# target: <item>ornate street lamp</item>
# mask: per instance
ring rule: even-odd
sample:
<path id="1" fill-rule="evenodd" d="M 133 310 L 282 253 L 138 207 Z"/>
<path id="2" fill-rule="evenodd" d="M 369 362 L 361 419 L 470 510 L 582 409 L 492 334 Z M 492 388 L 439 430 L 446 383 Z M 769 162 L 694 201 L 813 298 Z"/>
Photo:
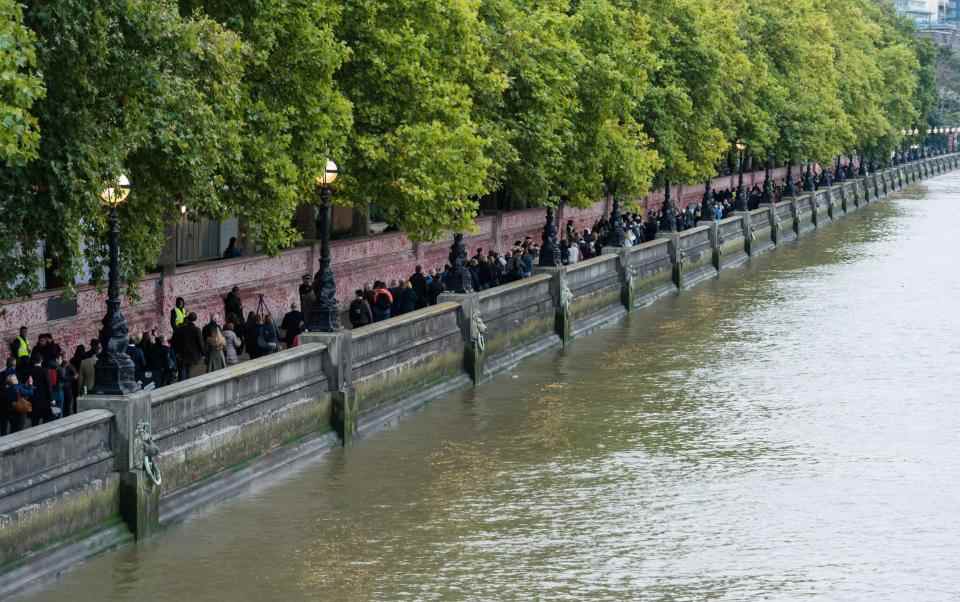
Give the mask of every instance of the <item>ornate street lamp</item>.
<path id="1" fill-rule="evenodd" d="M 670 181 L 668 178 L 665 182 L 665 193 L 661 211 L 666 232 L 678 232 L 677 227 L 676 214 L 671 196 L 671 186 Z"/>
<path id="2" fill-rule="evenodd" d="M 135 365 L 126 351 L 128 343 L 128 325 L 121 311 L 120 289 L 119 280 L 119 227 L 117 209 L 128 198 L 130 191 L 130 182 L 126 176 L 122 175 L 116 180 L 108 184 L 99 196 L 109 210 L 109 232 L 108 236 L 109 256 L 109 279 L 107 305 L 107 312 L 102 322 L 103 326 L 99 335 L 102 351 L 95 365 L 95 393 L 102 395 L 123 395 L 135 392 L 138 386 L 135 380 Z"/>
<path id="3" fill-rule="evenodd" d="M 620 202 L 618 196 L 614 193 L 610 219 L 609 232 L 605 246 L 612 247 L 623 247 L 625 243 L 625 234 L 623 230 L 623 222 L 620 207 Z"/>
<path id="4" fill-rule="evenodd" d="M 711 188 L 712 181 L 709 177 L 705 183 L 704 193 L 701 201 L 700 220 L 708 220 L 712 221 L 714 219 L 713 198 L 713 192 Z"/>
<path id="5" fill-rule="evenodd" d="M 771 203 L 773 199 L 773 192 L 772 173 L 774 159 L 773 156 L 768 154 L 767 161 L 765 167 L 765 175 L 762 192 L 761 201 L 762 203 L 767 204 Z"/>
<path id="6" fill-rule="evenodd" d="M 473 292 L 472 281 L 472 277 L 469 270 L 466 266 L 467 256 L 467 252 L 462 233 L 455 233 L 454 240 L 448 258 L 452 270 L 448 285 L 451 292 L 458 294 L 468 294 Z"/>
<path id="7" fill-rule="evenodd" d="M 812 170 L 812 162 L 808 162 L 803 178 L 803 187 L 805 192 L 811 192 L 815 190 L 816 186 Z"/>
<path id="8" fill-rule="evenodd" d="M 562 265 L 560 249 L 557 239 L 557 228 L 556 224 L 555 211 L 553 207 L 547 207 L 546 222 L 542 236 L 542 244 L 539 259 L 539 267 L 558 267 Z"/>
<path id="9" fill-rule="evenodd" d="M 743 179 L 744 175 L 744 165 L 745 159 L 744 155 L 747 147 L 742 141 L 738 140 L 736 143 L 736 147 L 738 151 L 739 162 L 738 177 L 738 185 L 736 193 L 736 211 L 748 211 L 748 202 L 746 196 Z"/>
<path id="10" fill-rule="evenodd" d="M 331 160 L 327 160 L 322 174 L 316 177 L 316 189 L 320 198 L 319 221 L 321 232 L 321 251 L 320 268 L 313 282 L 314 298 L 308 314 L 308 329 L 313 332 L 337 332 L 340 328 L 338 303 L 336 297 L 336 287 L 334 275 L 331 266 L 330 237 L 331 232 L 332 197 L 333 193 L 332 186 L 338 175 L 338 166 Z"/>
<path id="11" fill-rule="evenodd" d="M 789 197 L 795 196 L 796 192 L 793 180 L 792 168 L 793 166 L 793 159 L 788 159 L 787 163 L 786 180 L 785 187 L 783 195 Z"/>

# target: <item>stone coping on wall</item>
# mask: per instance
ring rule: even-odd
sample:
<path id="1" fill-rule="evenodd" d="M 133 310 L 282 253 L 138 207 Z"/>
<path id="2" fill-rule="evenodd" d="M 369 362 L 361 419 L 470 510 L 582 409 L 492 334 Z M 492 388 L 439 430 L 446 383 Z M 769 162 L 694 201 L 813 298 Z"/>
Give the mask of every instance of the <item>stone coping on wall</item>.
<path id="1" fill-rule="evenodd" d="M 636 252 L 652 248 L 663 245 L 669 245 L 671 239 L 667 238 L 659 238 L 649 241 L 628 248 L 628 253 Z"/>
<path id="2" fill-rule="evenodd" d="M 459 310 L 461 304 L 453 302 L 444 302 L 425 308 L 411 312 L 392 318 L 378 322 L 352 330 L 353 339 L 356 340 L 375 335 L 406 323 L 415 322 L 453 311 Z"/>
<path id="3" fill-rule="evenodd" d="M 536 275 L 503 285 L 483 290 L 478 293 L 481 300 L 511 292 L 515 290 L 524 288 L 545 281 L 551 280 L 552 276 L 548 274 L 534 274 Z M 578 264 L 576 264 L 568 267 L 574 267 Z"/>
<path id="4" fill-rule="evenodd" d="M 743 219 L 743 217 L 739 215 L 735 215 L 730 217 L 722 219 L 717 221 L 718 226 L 724 226 L 732 224 L 737 222 L 741 222 Z"/>
<path id="5" fill-rule="evenodd" d="M 282 365 L 297 359 L 323 352 L 328 347 L 321 343 L 308 343 L 255 359 L 247 361 L 212 372 L 143 393 L 150 393 L 151 406 L 156 406 L 174 399 L 196 393 L 259 371 Z"/>
<path id="6" fill-rule="evenodd" d="M 567 266 L 566 271 L 568 275 L 590 267 L 609 262 L 617 262 L 617 255 L 609 254 L 607 255 L 601 255 L 593 258 L 578 262 L 571 266 Z"/>
<path id="7" fill-rule="evenodd" d="M 696 234 L 701 232 L 708 231 L 712 228 L 712 224 L 707 224 L 693 227 L 676 233 L 681 238 Z M 728 219 L 733 219 L 731 218 L 725 218 Z"/>

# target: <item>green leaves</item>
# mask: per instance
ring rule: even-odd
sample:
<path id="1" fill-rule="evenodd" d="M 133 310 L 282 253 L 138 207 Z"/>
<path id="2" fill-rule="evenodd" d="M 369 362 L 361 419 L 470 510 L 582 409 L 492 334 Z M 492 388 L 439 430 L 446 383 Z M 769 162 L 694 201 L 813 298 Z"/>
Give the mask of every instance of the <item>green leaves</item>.
<path id="1" fill-rule="evenodd" d="M 105 182 L 125 172 L 135 188 L 121 212 L 123 275 L 132 280 L 154 265 L 180 205 L 206 218 L 241 217 L 251 246 L 274 254 L 299 240 L 291 219 L 298 205 L 315 203 L 315 180 L 330 157 L 342 167 L 335 202 L 360 206 L 375 202 L 390 222 L 421 241 L 470 228 L 483 197 L 496 197 L 501 206 L 588 205 L 605 193 L 637 198 L 663 182 L 687 183 L 706 179 L 738 139 L 758 158 L 772 153 L 782 160 L 829 159 L 841 152 L 864 151 L 881 157 L 900 143 L 901 130 L 929 123 L 937 107 L 936 52 L 885 4 L 869 0 L 355 0 L 65 0 L 18 5 L 12 0 L 0 0 L 0 151 L 8 169 L 0 170 L 1 208 L 10 236 L 0 240 L 0 298 L 32 291 L 38 262 L 32 251 L 43 240 L 54 268 L 69 284 L 89 266 L 97 279 L 104 266 L 105 214 L 97 195 Z"/>
<path id="2" fill-rule="evenodd" d="M 37 120 L 30 111 L 35 101 L 42 98 L 45 90 L 36 68 L 35 34 L 23 25 L 22 9 L 15 0 L 0 0 L 0 158 L 8 164 L 21 165 L 36 157 L 39 135 Z"/>
<path id="3" fill-rule="evenodd" d="M 341 88 L 353 105 L 354 126 L 348 142 L 339 197 L 361 206 L 373 201 L 383 207 L 389 219 L 415 239 L 435 238 L 445 231 L 470 229 L 478 207 L 478 199 L 489 190 L 494 159 L 486 153 L 495 136 L 475 114 L 475 98 L 492 98 L 504 91 L 504 76 L 492 66 L 481 37 L 477 2 L 466 0 L 356 0 L 345 4 L 342 28 L 339 33 L 351 51 L 351 60 L 345 64 L 338 77 Z"/>

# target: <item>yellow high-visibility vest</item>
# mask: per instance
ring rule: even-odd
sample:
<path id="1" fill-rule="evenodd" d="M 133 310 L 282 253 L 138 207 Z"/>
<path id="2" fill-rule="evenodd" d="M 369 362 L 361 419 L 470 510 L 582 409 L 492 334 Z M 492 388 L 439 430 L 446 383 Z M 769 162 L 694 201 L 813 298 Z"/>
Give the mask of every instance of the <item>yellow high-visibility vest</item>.
<path id="1" fill-rule="evenodd" d="M 27 341 L 18 335 L 17 340 L 19 342 L 19 346 L 17 354 L 17 357 L 30 357 L 30 347 Z"/>
<path id="2" fill-rule="evenodd" d="M 185 310 L 175 306 L 174 308 L 175 316 L 175 326 L 180 327 L 186 320 L 187 314 Z"/>

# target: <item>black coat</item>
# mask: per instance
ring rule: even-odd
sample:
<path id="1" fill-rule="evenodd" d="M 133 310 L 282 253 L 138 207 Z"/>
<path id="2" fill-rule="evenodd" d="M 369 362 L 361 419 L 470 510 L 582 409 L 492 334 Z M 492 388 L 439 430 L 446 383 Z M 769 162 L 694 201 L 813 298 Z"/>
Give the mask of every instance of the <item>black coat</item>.
<path id="1" fill-rule="evenodd" d="M 284 341 L 288 347 L 292 346 L 295 338 L 303 332 L 303 327 L 305 322 L 305 318 L 302 312 L 296 310 L 292 310 L 284 316 L 280 326 L 285 332 Z"/>
<path id="2" fill-rule="evenodd" d="M 33 365 L 30 370 L 30 374 L 33 382 L 34 394 L 31 400 L 32 404 L 32 411 L 30 415 L 33 418 L 39 418 L 48 419 L 52 417 L 51 409 L 52 387 L 48 375 L 48 369 L 44 367 Z"/>
<path id="3" fill-rule="evenodd" d="M 411 288 L 405 288 L 400 290 L 397 301 L 398 310 L 396 315 L 399 315 L 411 312 L 415 310 L 417 306 L 417 293 Z"/>
<path id="4" fill-rule="evenodd" d="M 416 273 L 410 277 L 411 286 L 416 293 L 418 301 L 417 307 L 419 308 L 427 306 L 428 285 L 425 276 L 421 273 Z"/>
<path id="5" fill-rule="evenodd" d="M 136 379 L 141 381 L 144 377 L 144 373 L 146 370 L 146 359 L 145 355 L 141 349 L 132 344 L 129 344 L 126 350 L 126 354 L 130 357 L 134 364 Z"/>
<path id="6" fill-rule="evenodd" d="M 239 296 L 231 292 L 226 296 L 224 304 L 225 312 L 225 319 L 233 319 L 235 325 L 242 325 L 244 318 L 243 307 Z"/>
<path id="7" fill-rule="evenodd" d="M 203 360 L 205 347 L 200 329 L 193 323 L 187 322 L 173 333 L 173 348 L 179 360 L 185 365 L 189 366 L 197 363 Z"/>

